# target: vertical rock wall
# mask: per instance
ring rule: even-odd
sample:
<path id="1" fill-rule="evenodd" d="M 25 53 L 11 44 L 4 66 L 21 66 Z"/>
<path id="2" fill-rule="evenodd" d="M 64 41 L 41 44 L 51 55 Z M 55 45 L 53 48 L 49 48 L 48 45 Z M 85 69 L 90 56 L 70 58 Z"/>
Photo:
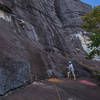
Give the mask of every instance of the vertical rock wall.
<path id="1" fill-rule="evenodd" d="M 75 34 L 79 31 L 83 31 L 80 26 L 81 21 L 82 22 L 80 17 L 82 16 L 89 11 L 91 11 L 91 7 L 88 5 L 83 3 L 78 0 L 0 0 L 0 54 L 0 84 L 4 84 L 0 86 L 0 94 L 3 94 L 8 91 L 26 84 L 27 82 L 35 80 L 44 79 L 48 77 L 48 70 L 52 70 L 57 77 L 63 77 L 63 73 L 62 75 L 64 69 L 67 65 L 67 60 L 72 60 L 75 65 L 76 69 L 79 67 L 79 69 L 84 73 L 81 75 L 87 75 L 87 71 L 82 71 L 85 69 L 83 68 L 87 63 L 92 64 L 95 62 L 85 60 L 84 58 L 86 54 L 83 49 L 81 45 L 80 41 L 73 36 Z M 83 63 L 86 62 L 86 64 L 81 67 L 82 62 Z M 75 49 L 77 48 L 81 50 L 80 52 L 79 52 Z"/>

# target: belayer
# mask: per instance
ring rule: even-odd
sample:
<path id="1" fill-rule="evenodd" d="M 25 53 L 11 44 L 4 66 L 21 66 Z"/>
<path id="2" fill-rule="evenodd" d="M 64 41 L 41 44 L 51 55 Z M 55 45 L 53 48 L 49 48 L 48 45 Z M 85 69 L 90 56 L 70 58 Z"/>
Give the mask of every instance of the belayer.
<path id="1" fill-rule="evenodd" d="M 70 76 L 71 72 L 74 78 L 74 80 L 76 80 L 76 76 L 74 70 L 74 68 L 72 62 L 73 61 L 69 61 L 69 63 L 68 67 L 66 67 L 68 70 L 67 75 L 69 80 Z"/>

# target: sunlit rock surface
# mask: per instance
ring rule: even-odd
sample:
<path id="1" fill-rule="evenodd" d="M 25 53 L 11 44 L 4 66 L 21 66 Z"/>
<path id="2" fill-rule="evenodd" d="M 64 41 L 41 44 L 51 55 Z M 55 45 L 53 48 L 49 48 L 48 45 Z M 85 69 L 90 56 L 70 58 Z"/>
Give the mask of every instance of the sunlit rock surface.
<path id="1" fill-rule="evenodd" d="M 11 22 L 11 16 L 5 12 L 1 10 L 0 11 L 0 18 L 6 21 Z"/>
<path id="2" fill-rule="evenodd" d="M 86 51 L 88 55 L 89 53 L 93 50 L 88 47 L 91 42 L 89 39 L 89 36 L 85 36 L 89 33 L 83 34 L 86 32 L 77 32 L 79 33 L 75 34 L 76 37 L 80 39 L 81 44 L 85 52 Z M 100 56 L 95 56 L 92 60 L 100 61 Z"/>

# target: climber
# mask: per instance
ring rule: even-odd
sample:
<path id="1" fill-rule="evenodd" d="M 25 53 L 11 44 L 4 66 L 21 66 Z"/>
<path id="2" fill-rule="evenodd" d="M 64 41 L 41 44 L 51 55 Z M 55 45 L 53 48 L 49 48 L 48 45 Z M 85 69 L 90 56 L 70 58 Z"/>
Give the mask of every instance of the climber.
<path id="1" fill-rule="evenodd" d="M 74 67 L 73 66 L 72 61 L 69 61 L 69 66 L 67 67 L 68 69 L 68 73 L 67 71 L 68 80 L 70 77 L 71 72 L 74 78 L 74 80 L 76 80 L 76 76 L 74 71 Z"/>
<path id="2" fill-rule="evenodd" d="M 24 28 L 25 22 L 23 21 L 25 20 L 20 20 L 19 23 L 24 30 Z"/>

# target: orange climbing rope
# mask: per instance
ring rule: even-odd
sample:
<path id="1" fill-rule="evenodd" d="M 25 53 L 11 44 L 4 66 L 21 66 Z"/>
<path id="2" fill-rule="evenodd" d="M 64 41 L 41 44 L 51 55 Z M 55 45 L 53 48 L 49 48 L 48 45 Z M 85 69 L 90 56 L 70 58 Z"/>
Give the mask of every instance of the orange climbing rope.
<path id="1" fill-rule="evenodd" d="M 62 83 L 63 81 L 56 78 L 51 78 L 47 81 L 50 82 Z"/>

